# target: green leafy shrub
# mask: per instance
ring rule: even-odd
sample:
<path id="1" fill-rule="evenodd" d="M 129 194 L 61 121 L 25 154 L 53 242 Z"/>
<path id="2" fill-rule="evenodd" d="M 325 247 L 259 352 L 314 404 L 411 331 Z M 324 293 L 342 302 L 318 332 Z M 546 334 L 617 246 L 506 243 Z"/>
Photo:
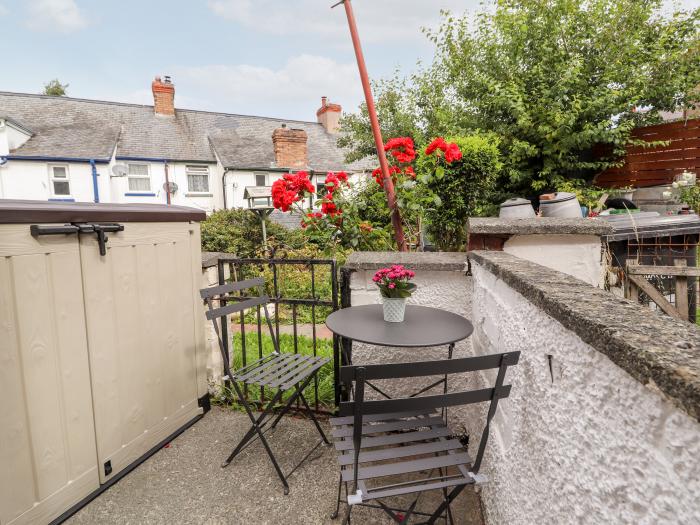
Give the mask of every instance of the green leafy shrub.
<path id="1" fill-rule="evenodd" d="M 496 210 L 490 200 L 502 166 L 497 136 L 488 134 L 447 138 L 446 140 L 457 143 L 462 153 L 462 158 L 452 163 L 438 166 L 439 158 L 433 155 L 426 155 L 422 148 L 417 161 L 418 180 L 420 184 L 416 191 L 428 190 L 438 197 L 435 205 L 425 210 L 425 215 L 427 231 L 437 247 L 444 251 L 458 251 L 464 249 L 467 240 L 466 229 L 466 221 L 469 216 L 481 216 L 493 214 Z"/>
<path id="2" fill-rule="evenodd" d="M 241 257 L 255 257 L 264 256 L 263 245 L 262 229 L 258 216 L 246 209 L 238 208 L 239 209 L 221 210 L 212 213 L 201 225 L 202 247 L 203 251 L 209 251 L 233 253 Z M 288 229 L 267 219 L 266 225 L 268 244 L 271 248 L 277 248 L 288 247 L 294 249 L 303 247 L 306 241 L 301 231 Z"/>

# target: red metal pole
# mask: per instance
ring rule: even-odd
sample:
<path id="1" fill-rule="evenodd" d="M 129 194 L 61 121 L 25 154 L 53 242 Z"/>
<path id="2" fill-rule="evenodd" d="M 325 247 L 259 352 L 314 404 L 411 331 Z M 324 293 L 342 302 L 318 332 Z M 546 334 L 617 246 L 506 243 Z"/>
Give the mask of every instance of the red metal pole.
<path id="1" fill-rule="evenodd" d="M 368 112 L 370 119 L 377 152 L 381 168 L 388 205 L 392 213 L 392 223 L 394 230 L 395 238 L 399 251 L 407 251 L 407 247 L 404 234 L 399 210 L 396 204 L 396 197 L 393 182 L 390 173 L 375 107 L 363 54 L 354 16 L 351 0 L 342 0 L 344 5 L 362 84 Z"/>

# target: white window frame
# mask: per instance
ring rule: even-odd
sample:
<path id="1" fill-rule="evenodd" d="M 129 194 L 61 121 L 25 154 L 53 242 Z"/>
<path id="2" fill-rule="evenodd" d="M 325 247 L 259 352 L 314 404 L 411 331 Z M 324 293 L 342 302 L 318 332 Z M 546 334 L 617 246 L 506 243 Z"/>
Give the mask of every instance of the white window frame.
<path id="1" fill-rule="evenodd" d="M 209 165 L 201 165 L 192 164 L 190 165 L 186 165 L 185 168 L 187 183 L 187 194 L 202 195 L 211 195 L 211 188 L 210 169 Z M 206 175 L 203 171 L 193 171 L 195 170 L 206 170 L 207 183 L 207 187 L 206 191 L 200 191 L 194 190 L 190 188 L 190 184 L 189 175 Z M 189 172 L 193 169 L 192 173 Z"/>
<path id="2" fill-rule="evenodd" d="M 260 185 L 257 184 L 257 178 L 258 176 L 262 176 L 265 178 L 265 182 L 264 186 L 266 187 L 270 185 L 270 178 L 268 173 L 266 172 L 254 172 L 254 180 L 255 184 L 254 184 L 256 187 Z"/>
<path id="3" fill-rule="evenodd" d="M 131 162 L 127 164 L 127 193 L 152 193 L 151 172 L 150 168 L 150 164 L 145 162 Z M 148 189 L 136 189 L 132 190 L 130 183 L 131 179 L 148 179 Z M 130 167 L 133 165 L 146 166 L 147 170 L 147 175 L 133 175 L 129 173 Z"/>
<path id="4" fill-rule="evenodd" d="M 53 198 L 72 198 L 72 191 L 70 178 L 69 165 L 61 163 L 53 163 L 48 165 L 48 172 L 50 189 L 50 193 Z M 64 182 L 68 182 L 68 194 L 56 194 L 54 184 L 55 181 Z M 54 173 L 54 168 L 59 167 L 65 169 L 65 178 L 61 177 L 56 177 Z"/>

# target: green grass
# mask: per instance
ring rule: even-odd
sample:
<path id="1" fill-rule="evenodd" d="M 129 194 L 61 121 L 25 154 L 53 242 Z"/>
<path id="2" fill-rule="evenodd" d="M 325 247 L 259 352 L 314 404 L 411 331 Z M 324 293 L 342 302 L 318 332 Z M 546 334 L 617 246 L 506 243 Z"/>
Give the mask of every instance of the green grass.
<path id="1" fill-rule="evenodd" d="M 333 342 L 329 339 L 316 339 L 316 355 L 329 358 L 330 362 L 323 366 L 317 374 L 319 409 L 324 410 L 331 410 L 334 405 L 333 359 Z M 246 345 L 246 361 L 249 365 L 260 358 L 257 333 L 246 333 L 245 341 Z M 240 333 L 235 333 L 233 339 L 233 347 L 231 353 L 233 357 L 233 371 L 243 367 L 242 340 Z M 313 339 L 301 335 L 297 337 L 298 353 L 304 355 L 313 355 Z M 280 334 L 279 341 L 281 353 L 294 353 L 294 336 L 287 334 Z M 263 357 L 274 351 L 272 339 L 269 335 L 263 334 L 261 340 Z M 261 401 L 261 389 L 254 385 L 248 385 L 248 399 L 252 401 Z M 314 380 L 304 391 L 304 395 L 312 409 L 314 408 Z M 232 388 L 230 392 L 223 388 L 218 401 L 228 403 L 236 399 L 235 393 Z M 269 401 L 273 392 L 269 389 L 265 389 L 265 400 Z M 292 395 L 294 391 L 288 391 L 283 396 L 283 401 L 287 399 Z"/>

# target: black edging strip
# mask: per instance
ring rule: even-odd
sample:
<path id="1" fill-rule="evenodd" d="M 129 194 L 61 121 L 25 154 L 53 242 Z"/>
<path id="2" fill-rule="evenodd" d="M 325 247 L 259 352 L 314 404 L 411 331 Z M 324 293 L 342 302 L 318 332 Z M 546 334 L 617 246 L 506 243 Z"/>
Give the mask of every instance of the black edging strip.
<path id="1" fill-rule="evenodd" d="M 143 455 L 87 496 L 49 523 L 49 525 L 59 525 L 65 521 L 123 478 L 160 450 L 167 444 L 177 437 L 201 419 L 205 414 L 200 414 L 188 422 L 148 451 Z"/>

